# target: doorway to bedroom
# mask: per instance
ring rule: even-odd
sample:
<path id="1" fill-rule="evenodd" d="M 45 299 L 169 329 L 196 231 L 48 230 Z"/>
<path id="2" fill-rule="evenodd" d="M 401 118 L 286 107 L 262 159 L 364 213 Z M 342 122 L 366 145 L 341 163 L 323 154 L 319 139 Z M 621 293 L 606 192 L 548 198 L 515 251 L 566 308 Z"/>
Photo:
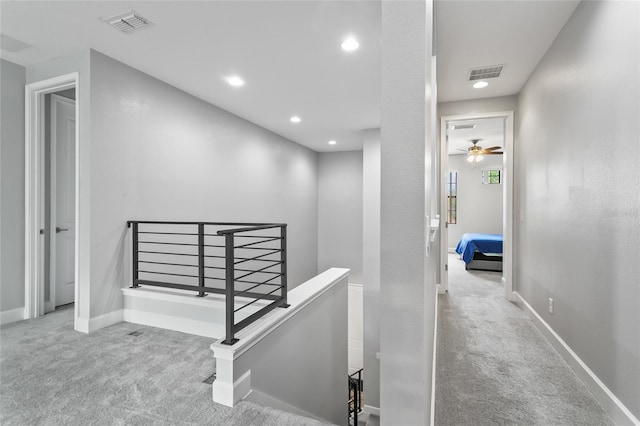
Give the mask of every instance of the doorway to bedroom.
<path id="1" fill-rule="evenodd" d="M 513 112 L 443 117 L 441 124 L 441 179 L 442 183 L 441 200 L 443 225 L 441 243 L 441 293 L 460 286 L 460 290 L 482 277 L 494 282 L 500 293 L 511 299 L 512 289 L 512 248 L 513 176 Z"/>

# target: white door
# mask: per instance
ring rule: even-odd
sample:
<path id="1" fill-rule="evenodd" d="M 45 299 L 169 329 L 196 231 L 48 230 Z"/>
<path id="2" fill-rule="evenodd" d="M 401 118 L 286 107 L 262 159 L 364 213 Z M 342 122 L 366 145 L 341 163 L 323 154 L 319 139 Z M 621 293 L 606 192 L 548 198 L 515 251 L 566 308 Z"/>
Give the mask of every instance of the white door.
<path id="1" fill-rule="evenodd" d="M 51 269 L 53 286 L 52 287 L 56 307 L 74 302 L 75 279 L 74 275 L 75 247 L 75 101 L 55 95 L 51 95 L 51 197 L 52 241 Z"/>

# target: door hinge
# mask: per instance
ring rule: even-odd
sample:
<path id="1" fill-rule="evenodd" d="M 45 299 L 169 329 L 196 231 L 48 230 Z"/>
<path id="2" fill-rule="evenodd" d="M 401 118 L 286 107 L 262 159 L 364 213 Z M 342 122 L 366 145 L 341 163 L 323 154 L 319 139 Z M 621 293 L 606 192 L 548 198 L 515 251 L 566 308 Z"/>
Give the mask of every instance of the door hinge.
<path id="1" fill-rule="evenodd" d="M 448 264 L 443 265 L 445 266 L 445 271 L 448 271 Z"/>
<path id="2" fill-rule="evenodd" d="M 40 229 L 39 232 L 40 235 L 43 235 L 44 233 L 44 229 Z"/>

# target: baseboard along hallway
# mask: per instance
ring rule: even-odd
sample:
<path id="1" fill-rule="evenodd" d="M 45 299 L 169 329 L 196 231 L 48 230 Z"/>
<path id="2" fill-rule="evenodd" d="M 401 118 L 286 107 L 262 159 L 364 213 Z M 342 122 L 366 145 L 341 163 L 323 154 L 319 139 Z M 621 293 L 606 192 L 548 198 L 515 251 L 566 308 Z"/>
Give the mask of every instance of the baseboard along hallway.
<path id="1" fill-rule="evenodd" d="M 465 271 L 463 261 L 455 254 L 449 254 L 449 293 L 439 295 L 435 422 L 438 426 L 453 425 L 516 424 L 537 425 L 613 425 L 612 420 L 574 373 L 521 309 L 505 299 L 499 272 Z"/>

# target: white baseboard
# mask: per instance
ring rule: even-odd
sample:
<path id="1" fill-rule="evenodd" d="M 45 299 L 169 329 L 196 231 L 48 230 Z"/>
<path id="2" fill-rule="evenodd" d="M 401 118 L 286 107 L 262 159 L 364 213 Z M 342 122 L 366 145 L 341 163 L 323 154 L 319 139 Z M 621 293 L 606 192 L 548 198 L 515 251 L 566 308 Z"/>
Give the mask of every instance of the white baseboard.
<path id="1" fill-rule="evenodd" d="M 79 317 L 75 319 L 74 330 L 84 333 L 91 333 L 95 331 L 123 321 L 123 310 L 119 309 L 97 317 L 87 319 Z"/>
<path id="2" fill-rule="evenodd" d="M 246 398 L 251 393 L 251 370 L 247 370 L 238 380 L 232 383 L 225 382 L 222 377 L 218 376 L 212 385 L 212 398 L 214 402 L 230 407 L 232 407 L 238 402 Z"/>
<path id="3" fill-rule="evenodd" d="M 0 312 L 0 325 L 2 325 L 15 322 L 20 321 L 25 319 L 25 307 L 21 307 L 17 308 L 11 310 Z"/>
<path id="4" fill-rule="evenodd" d="M 380 408 L 378 407 L 367 405 L 365 404 L 363 408 L 363 409 L 365 413 L 375 415 L 379 417 L 380 415 Z"/>
<path id="5" fill-rule="evenodd" d="M 518 292 L 513 292 L 515 303 L 524 310 L 549 343 L 553 346 L 560 355 L 587 387 L 602 407 L 606 410 L 613 420 L 614 424 L 619 425 L 640 425 L 640 422 L 596 375 L 551 327 L 522 297 Z"/>

